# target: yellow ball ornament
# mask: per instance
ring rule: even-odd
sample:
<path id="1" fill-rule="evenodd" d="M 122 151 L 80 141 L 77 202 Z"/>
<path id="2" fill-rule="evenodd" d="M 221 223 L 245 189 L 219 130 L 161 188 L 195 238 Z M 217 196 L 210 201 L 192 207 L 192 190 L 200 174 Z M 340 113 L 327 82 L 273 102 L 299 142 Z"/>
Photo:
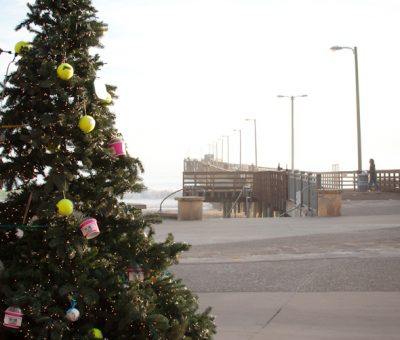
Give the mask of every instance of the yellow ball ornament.
<path id="1" fill-rule="evenodd" d="M 86 115 L 82 117 L 81 117 L 79 121 L 79 127 L 84 133 L 88 133 L 92 131 L 95 127 L 96 121 L 95 123 L 95 119 L 92 116 Z"/>
<path id="2" fill-rule="evenodd" d="M 57 69 L 57 74 L 60 79 L 65 80 L 69 80 L 74 75 L 74 71 L 73 67 L 69 64 L 68 63 L 64 63 L 60 65 L 59 65 Z"/>
<path id="3" fill-rule="evenodd" d="M 27 42 L 21 41 L 19 41 L 15 46 L 15 53 L 18 54 L 22 54 L 30 50 L 30 46 Z"/>
<path id="4" fill-rule="evenodd" d="M 57 203 L 56 207 L 57 206 L 58 213 L 63 216 L 68 216 L 72 214 L 74 208 L 73 205 L 72 201 L 71 201 L 68 199 L 62 199 Z"/>
<path id="5" fill-rule="evenodd" d="M 93 339 L 103 339 L 103 335 L 101 331 L 102 330 L 96 329 L 98 328 L 94 328 L 89 331 L 89 336 Z"/>

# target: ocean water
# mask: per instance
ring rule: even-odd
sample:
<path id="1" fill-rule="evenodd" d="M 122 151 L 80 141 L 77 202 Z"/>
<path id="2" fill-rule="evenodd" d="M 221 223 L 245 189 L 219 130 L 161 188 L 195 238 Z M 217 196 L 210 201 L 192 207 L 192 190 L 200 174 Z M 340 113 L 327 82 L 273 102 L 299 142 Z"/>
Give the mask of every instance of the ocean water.
<path id="1" fill-rule="evenodd" d="M 133 204 L 142 204 L 146 205 L 146 211 L 159 211 L 161 202 L 162 202 L 162 211 L 166 211 L 177 210 L 178 208 L 178 202 L 174 199 L 166 199 L 163 203 L 162 201 L 163 199 L 140 198 L 131 199 L 127 198 L 125 199 L 124 197 L 123 202 Z"/>
<path id="2" fill-rule="evenodd" d="M 154 212 L 159 211 L 161 202 L 163 203 L 161 207 L 163 212 L 168 211 L 177 211 L 178 209 L 178 201 L 173 198 L 166 199 L 166 200 L 162 202 L 162 201 L 164 199 L 145 198 L 125 199 L 124 197 L 123 202 L 127 203 L 136 204 L 142 204 L 146 205 L 146 207 L 145 211 Z M 204 202 L 206 203 L 203 203 L 203 209 L 212 209 L 212 205 L 209 203 Z"/>

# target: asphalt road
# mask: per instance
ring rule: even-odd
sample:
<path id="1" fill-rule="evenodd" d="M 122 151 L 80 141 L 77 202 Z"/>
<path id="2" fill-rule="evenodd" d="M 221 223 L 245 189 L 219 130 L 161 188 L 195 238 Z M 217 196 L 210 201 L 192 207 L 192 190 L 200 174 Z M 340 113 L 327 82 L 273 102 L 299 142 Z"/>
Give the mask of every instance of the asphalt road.
<path id="1" fill-rule="evenodd" d="M 291 291 L 308 292 L 353 291 L 400 291 L 400 228 L 393 228 L 345 233 L 302 236 L 211 245 L 195 246 L 181 258 L 181 264 L 173 267 L 173 272 L 179 277 L 195 292 L 287 292 Z"/>
<path id="2" fill-rule="evenodd" d="M 390 220 L 387 228 L 384 223 L 377 229 L 368 224 L 372 220 L 367 216 L 364 223 L 355 218 L 357 228 L 343 229 L 339 219 L 300 218 L 297 223 L 310 226 L 307 233 L 297 227 L 298 234 L 286 232 L 297 219 L 281 219 L 285 225 L 271 226 L 267 225 L 258 231 L 262 239 L 257 239 L 257 229 L 250 229 L 255 235 L 246 235 L 241 242 L 227 234 L 225 243 L 214 237 L 192 246 L 190 250 L 182 255 L 179 265 L 173 267 L 172 271 L 185 282 L 190 289 L 196 292 L 279 292 L 297 291 L 302 292 L 356 291 L 400 291 L 400 218 L 392 213 L 400 211 L 396 205 L 388 212 L 390 204 L 381 201 L 373 204 L 374 208 L 382 206 L 384 212 L 390 215 L 381 215 L 380 221 Z M 349 212 L 356 211 L 361 212 L 362 202 L 351 202 L 346 205 Z M 225 233 L 229 234 L 229 219 L 222 221 L 215 221 L 215 225 L 225 223 Z M 249 227 L 244 221 L 230 221 L 243 224 L 236 226 L 238 230 Z M 184 232 L 197 231 L 187 223 Z M 268 228 L 272 228 L 275 235 L 264 234 Z M 326 222 L 330 224 L 338 223 L 338 226 L 324 227 Z M 312 223 L 319 223 L 321 227 L 311 228 Z M 364 209 L 369 212 L 368 204 L 364 204 Z M 259 219 L 248 221 L 258 223 Z M 394 226 L 396 220 L 398 220 L 398 226 Z M 211 230 L 205 230 L 206 235 Z M 359 226 L 366 225 L 366 229 Z M 352 210 L 348 207 L 357 208 Z"/>

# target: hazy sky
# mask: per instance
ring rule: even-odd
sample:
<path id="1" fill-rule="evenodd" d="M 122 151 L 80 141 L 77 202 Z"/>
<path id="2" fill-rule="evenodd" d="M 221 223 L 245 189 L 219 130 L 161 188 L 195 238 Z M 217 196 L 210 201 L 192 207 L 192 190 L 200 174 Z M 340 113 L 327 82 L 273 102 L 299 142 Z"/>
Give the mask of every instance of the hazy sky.
<path id="1" fill-rule="evenodd" d="M 291 150 L 290 98 L 277 98 L 277 95 L 309 95 L 295 100 L 295 167 L 302 170 L 330 171 L 333 164 L 339 164 L 339 170 L 357 170 L 357 150 L 354 57 L 352 50 L 330 51 L 331 45 L 358 47 L 363 169 L 368 169 L 368 158 L 374 158 L 378 169 L 400 169 L 400 117 L 399 113 L 400 69 L 400 0 L 175 0 L 94 0 L 93 4 L 98 10 L 98 17 L 110 26 L 102 42 L 106 47 L 99 52 L 106 65 L 100 75 L 104 81 L 117 86 L 119 98 L 113 108 L 118 117 L 117 124 L 127 143 L 130 154 L 141 159 L 145 167 L 144 182 L 151 189 L 180 189 L 184 157 L 199 158 L 204 154 L 215 151 L 216 142 L 220 159 L 222 150 L 222 136 L 229 136 L 230 162 L 239 163 L 239 133 L 233 129 L 242 130 L 242 163 L 255 163 L 253 122 L 244 119 L 257 119 L 258 165 L 272 167 L 281 166 L 290 168 Z M 0 0 L 2 11 L 0 49 L 12 49 L 18 40 L 30 40 L 25 32 L 15 32 L 14 27 L 26 17 L 25 1 Z M 11 55 L 0 54 L 0 72 L 4 74 Z M 227 137 L 224 141 L 224 160 L 227 161 Z"/>

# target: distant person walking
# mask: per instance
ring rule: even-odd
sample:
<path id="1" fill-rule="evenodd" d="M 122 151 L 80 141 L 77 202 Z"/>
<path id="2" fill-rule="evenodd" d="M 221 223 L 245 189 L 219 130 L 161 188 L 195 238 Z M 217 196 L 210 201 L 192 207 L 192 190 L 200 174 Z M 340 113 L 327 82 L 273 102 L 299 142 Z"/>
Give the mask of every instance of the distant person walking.
<path id="1" fill-rule="evenodd" d="M 378 190 L 377 178 L 375 162 L 374 163 L 374 159 L 371 158 L 369 161 L 370 166 L 369 167 L 369 190 L 371 190 L 373 186 L 374 188 L 374 190 Z"/>

